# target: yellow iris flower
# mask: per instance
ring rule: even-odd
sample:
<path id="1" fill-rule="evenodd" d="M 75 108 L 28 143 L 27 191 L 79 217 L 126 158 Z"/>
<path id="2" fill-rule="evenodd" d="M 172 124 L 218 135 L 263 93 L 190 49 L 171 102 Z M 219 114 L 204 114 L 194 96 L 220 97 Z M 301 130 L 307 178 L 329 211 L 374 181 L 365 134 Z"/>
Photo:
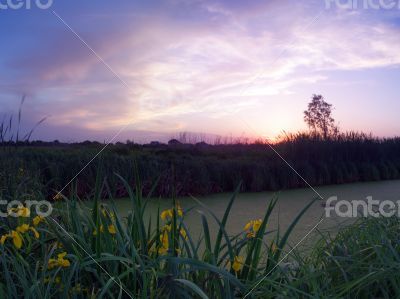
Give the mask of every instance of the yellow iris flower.
<path id="1" fill-rule="evenodd" d="M 165 221 L 166 220 L 172 218 L 173 214 L 172 213 L 172 209 L 170 209 L 162 211 L 160 215 L 161 219 Z"/>
<path id="2" fill-rule="evenodd" d="M 13 240 L 13 243 L 16 248 L 19 249 L 21 248 L 23 243 L 22 234 L 24 234 L 28 232 L 28 231 L 32 231 L 36 239 L 38 239 L 40 235 L 34 227 L 31 227 L 27 224 L 23 224 L 19 226 L 14 230 L 13 230 L 9 233 L 2 236 L 1 236 L 0 240 L 0 244 L 4 246 L 5 241 L 9 238 Z"/>
<path id="3" fill-rule="evenodd" d="M 236 273 L 238 272 L 242 269 L 243 265 L 243 257 L 239 256 L 235 256 L 234 259 L 233 264 L 232 262 L 231 267 Z"/>
<path id="4" fill-rule="evenodd" d="M 57 255 L 57 259 L 51 258 L 48 262 L 48 269 L 50 270 L 56 267 L 62 267 L 66 268 L 70 266 L 70 262 L 67 258 L 66 260 L 65 257 L 67 254 L 68 253 L 64 252 Z"/>
<path id="5" fill-rule="evenodd" d="M 44 221 L 44 217 L 40 216 L 37 216 L 33 218 L 32 222 L 34 226 L 38 226 L 40 223 Z"/>
<path id="6" fill-rule="evenodd" d="M 39 234 L 35 228 L 30 226 L 27 224 L 23 224 L 21 225 L 16 228 L 16 231 L 23 234 L 24 233 L 28 232 L 29 230 L 32 231 L 36 239 L 37 239 L 39 238 Z"/>
<path id="7" fill-rule="evenodd" d="M 162 231 L 165 231 L 170 232 L 171 230 L 171 225 L 169 224 L 170 225 L 167 224 L 162 227 Z"/>
<path id="8" fill-rule="evenodd" d="M 244 229 L 247 233 L 247 237 L 249 238 L 253 238 L 259 230 L 261 226 L 262 222 L 261 218 L 256 220 L 252 220 L 247 223 L 244 228 Z"/>
<path id="9" fill-rule="evenodd" d="M 23 224 L 21 225 L 16 228 L 17 232 L 22 233 L 26 233 L 29 229 L 29 225 L 27 224 Z"/>
<path id="10" fill-rule="evenodd" d="M 20 206 L 22 207 L 14 208 L 10 209 L 8 212 L 9 216 L 12 212 L 13 213 L 17 214 L 18 217 L 26 217 L 24 218 L 30 217 L 30 210 L 26 207 Z"/>
<path id="11" fill-rule="evenodd" d="M 172 219 L 173 215 L 173 208 L 169 209 L 162 211 L 160 215 L 161 219 L 165 221 L 166 220 Z M 183 211 L 182 207 L 178 204 L 176 207 L 175 212 L 176 210 L 176 215 L 179 217 L 183 217 Z"/>
<path id="12" fill-rule="evenodd" d="M 108 231 L 109 233 L 114 235 L 115 233 L 116 235 L 116 230 L 115 226 L 111 224 L 111 225 L 108 226 Z"/>
<path id="13" fill-rule="evenodd" d="M 13 243 L 16 248 L 19 249 L 22 247 L 22 243 L 23 241 L 21 236 L 18 232 L 13 230 L 13 232 L 12 230 L 9 236 L 13 239 Z"/>
<path id="14" fill-rule="evenodd" d="M 169 248 L 169 238 L 168 233 L 169 232 L 165 231 L 160 235 L 161 246 L 158 250 L 158 253 L 162 255 L 167 253 Z"/>
<path id="15" fill-rule="evenodd" d="M 104 226 L 102 225 L 100 225 L 100 233 L 103 233 L 104 231 Z M 96 236 L 97 235 L 97 231 L 96 228 L 93 232 L 93 235 Z"/>

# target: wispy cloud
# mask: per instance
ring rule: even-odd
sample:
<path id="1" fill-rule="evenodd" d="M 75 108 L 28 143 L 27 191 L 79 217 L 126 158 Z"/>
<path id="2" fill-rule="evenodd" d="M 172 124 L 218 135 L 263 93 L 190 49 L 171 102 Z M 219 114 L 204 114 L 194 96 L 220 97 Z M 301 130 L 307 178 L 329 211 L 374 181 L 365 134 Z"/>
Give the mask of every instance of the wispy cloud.
<path id="1" fill-rule="evenodd" d="M 365 14 L 346 11 L 324 11 L 324 17 L 316 24 L 305 30 L 304 26 L 323 8 L 315 2 L 305 5 L 295 4 L 291 1 L 255 1 L 252 5 L 241 1 L 171 1 L 164 2 L 161 9 L 154 5 L 130 12 L 121 10 L 110 4 L 106 14 L 103 10 L 82 13 L 85 19 L 78 19 L 71 10 L 67 10 L 65 17 L 85 39 L 114 69 L 131 87 L 134 92 L 129 91 L 67 30 L 61 26 L 53 26 L 58 20 L 47 18 L 43 21 L 50 29 L 26 44 L 26 50 L 9 56 L 0 67 L 3 72 L 11 71 L 9 76 L 3 76 L 0 84 L 3 94 L 26 92 L 32 95 L 35 113 L 55 116 L 49 120 L 49 124 L 81 127 L 88 130 L 111 130 L 132 121 L 134 129 L 167 131 L 169 121 L 171 130 L 187 127 L 193 114 L 203 113 L 209 117 L 223 117 L 249 107 L 255 107 L 268 98 L 276 98 L 294 93 L 295 88 L 316 85 L 327 80 L 334 81 L 333 71 L 394 67 L 400 64 L 400 41 L 399 26 L 392 22 L 394 16 L 387 17 L 378 14 L 365 20 Z M 222 123 L 215 131 L 229 131 L 231 125 Z M 174 117 L 180 119 L 179 125 L 171 121 Z M 34 32 L 33 28 L 25 30 Z M 79 10 L 78 4 L 74 10 Z"/>

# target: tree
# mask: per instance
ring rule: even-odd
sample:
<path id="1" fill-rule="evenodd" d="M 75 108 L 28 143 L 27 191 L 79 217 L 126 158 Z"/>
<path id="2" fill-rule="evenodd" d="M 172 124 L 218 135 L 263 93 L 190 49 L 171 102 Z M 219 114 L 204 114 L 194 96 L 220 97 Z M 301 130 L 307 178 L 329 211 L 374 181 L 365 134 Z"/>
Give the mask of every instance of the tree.
<path id="1" fill-rule="evenodd" d="M 335 121 L 331 115 L 332 113 L 332 105 L 324 101 L 323 96 L 314 94 L 311 101 L 308 105 L 308 109 L 304 113 L 304 120 L 307 124 L 309 128 L 315 136 L 321 136 L 325 139 L 328 139 L 329 137 L 337 135 L 338 131 L 338 127 L 335 125 Z"/>

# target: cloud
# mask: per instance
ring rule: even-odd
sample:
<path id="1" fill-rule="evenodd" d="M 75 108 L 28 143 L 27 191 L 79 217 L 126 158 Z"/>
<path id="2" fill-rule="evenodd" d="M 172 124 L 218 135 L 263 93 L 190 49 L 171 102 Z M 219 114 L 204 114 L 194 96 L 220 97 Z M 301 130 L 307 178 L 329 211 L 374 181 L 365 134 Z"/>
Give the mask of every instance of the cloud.
<path id="1" fill-rule="evenodd" d="M 192 115 L 200 113 L 216 118 L 232 114 L 246 107 L 257 106 L 267 98 L 291 94 L 295 87 L 315 84 L 330 78 L 330 72 L 340 70 L 351 70 L 397 66 L 400 62 L 400 41 L 399 28 L 379 15 L 367 20 L 364 14 L 345 11 L 323 11 L 323 16 L 315 24 L 309 25 L 321 7 L 309 10 L 316 2 L 303 5 L 289 1 L 226 1 L 170 0 L 161 5 L 163 9 L 155 9 L 152 3 L 142 11 L 117 10 L 114 5 L 109 7 L 109 13 L 104 9 L 85 11 L 83 20 L 73 15 L 72 9 L 64 16 L 62 11 L 58 11 L 130 87 L 125 86 L 63 25 L 54 17 L 49 24 L 58 24 L 40 35 L 35 41 L 27 44 L 27 49 L 12 57 L 2 65 L 3 71 L 13 70 L 0 84 L 4 94 L 28 92 L 34 100 L 29 109 L 37 115 L 53 115 L 48 124 L 79 127 L 85 130 L 104 130 L 115 129 L 131 122 L 137 130 L 163 130 L 186 126 Z M 180 118 L 179 125 L 171 120 Z"/>

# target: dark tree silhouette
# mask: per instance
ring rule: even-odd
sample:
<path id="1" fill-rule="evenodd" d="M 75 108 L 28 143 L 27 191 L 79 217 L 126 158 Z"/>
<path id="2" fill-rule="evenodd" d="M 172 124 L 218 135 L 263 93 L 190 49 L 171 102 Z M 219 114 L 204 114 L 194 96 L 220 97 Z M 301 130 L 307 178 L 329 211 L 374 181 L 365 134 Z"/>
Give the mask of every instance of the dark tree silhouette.
<path id="1" fill-rule="evenodd" d="M 308 109 L 304 113 L 304 119 L 308 126 L 310 130 L 316 136 L 320 136 L 327 140 L 330 137 L 338 134 L 338 128 L 335 124 L 335 121 L 331 115 L 332 113 L 332 105 L 324 101 L 323 96 L 314 94 L 311 101 L 308 105 Z"/>

